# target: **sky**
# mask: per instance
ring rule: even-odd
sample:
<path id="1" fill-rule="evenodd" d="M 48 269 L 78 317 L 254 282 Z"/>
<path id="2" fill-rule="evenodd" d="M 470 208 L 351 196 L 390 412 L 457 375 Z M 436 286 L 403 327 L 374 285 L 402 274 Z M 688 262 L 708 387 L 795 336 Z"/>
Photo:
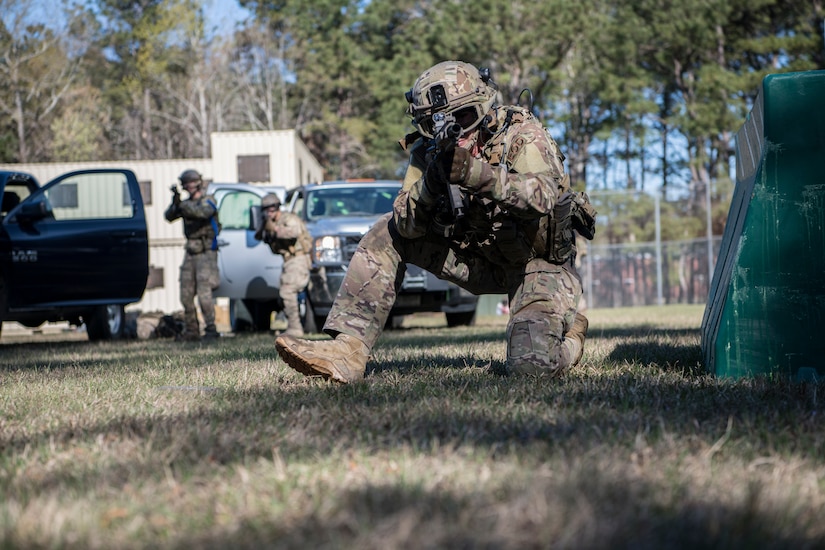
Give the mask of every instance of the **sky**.
<path id="1" fill-rule="evenodd" d="M 230 35 L 234 29 L 236 23 L 243 20 L 249 16 L 250 12 L 242 8 L 236 0 L 199 0 L 203 6 L 206 23 L 207 34 Z M 19 9 L 24 9 L 25 21 L 38 22 L 50 22 L 55 25 L 53 0 L 36 0 L 30 3 L 17 2 L 13 1 L 7 4 L 0 0 L 0 17 L 7 25 L 11 26 L 13 17 L 19 14 Z"/>
<path id="2" fill-rule="evenodd" d="M 211 35 L 214 29 L 215 33 L 221 35 L 228 35 L 233 31 L 235 24 L 250 15 L 248 11 L 240 7 L 237 1 L 227 0 L 202 0 L 206 22 L 207 33 Z"/>

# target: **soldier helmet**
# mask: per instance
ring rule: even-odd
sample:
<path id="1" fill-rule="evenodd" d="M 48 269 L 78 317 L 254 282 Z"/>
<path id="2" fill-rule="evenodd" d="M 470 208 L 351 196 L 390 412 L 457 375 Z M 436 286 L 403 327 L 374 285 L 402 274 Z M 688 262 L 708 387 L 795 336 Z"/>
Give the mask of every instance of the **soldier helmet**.
<path id="1" fill-rule="evenodd" d="M 457 61 L 445 61 L 428 69 L 419 76 L 412 88 L 405 94 L 409 104 L 407 112 L 412 118 L 412 122 L 422 135 L 432 139 L 434 132 L 432 114 L 439 112 L 453 114 L 465 132 L 474 129 L 481 121 L 494 104 L 497 96 L 497 87 L 490 77 L 489 69 L 479 69 L 468 63 Z"/>
<path id="2" fill-rule="evenodd" d="M 198 182 L 200 187 L 200 185 L 202 182 L 202 177 L 200 173 L 193 169 L 187 169 L 178 177 L 182 185 L 186 186 L 187 183 Z"/>
<path id="3" fill-rule="evenodd" d="M 270 207 L 280 208 L 281 202 L 279 198 L 276 194 L 272 193 L 268 193 L 262 198 L 261 205 L 263 209 Z"/>

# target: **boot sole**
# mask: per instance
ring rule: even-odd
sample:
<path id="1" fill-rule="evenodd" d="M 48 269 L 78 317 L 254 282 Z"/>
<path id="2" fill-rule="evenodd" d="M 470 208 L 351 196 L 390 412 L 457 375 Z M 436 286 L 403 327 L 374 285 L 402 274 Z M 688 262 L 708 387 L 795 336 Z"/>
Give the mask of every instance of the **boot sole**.
<path id="1" fill-rule="evenodd" d="M 332 373 L 321 369 L 305 360 L 294 352 L 289 346 L 285 344 L 278 338 L 275 343 L 277 352 L 290 368 L 308 377 L 321 377 L 325 380 L 333 380 L 339 383 L 344 383 L 335 378 Z"/>

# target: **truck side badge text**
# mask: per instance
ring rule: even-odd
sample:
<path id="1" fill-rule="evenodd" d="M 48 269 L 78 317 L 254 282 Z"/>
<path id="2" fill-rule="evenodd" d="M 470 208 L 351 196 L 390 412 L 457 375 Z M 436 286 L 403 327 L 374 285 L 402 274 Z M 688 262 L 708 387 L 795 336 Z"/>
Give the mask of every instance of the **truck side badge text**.
<path id="1" fill-rule="evenodd" d="M 38 261 L 37 250 L 12 250 L 12 262 L 29 263 Z"/>

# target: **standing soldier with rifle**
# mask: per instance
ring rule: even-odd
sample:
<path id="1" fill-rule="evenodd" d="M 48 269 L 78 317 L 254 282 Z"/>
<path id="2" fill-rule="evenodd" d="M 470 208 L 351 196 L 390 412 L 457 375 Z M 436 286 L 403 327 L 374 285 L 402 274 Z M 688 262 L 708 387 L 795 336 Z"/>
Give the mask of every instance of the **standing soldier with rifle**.
<path id="1" fill-rule="evenodd" d="M 264 215 L 263 222 L 254 235 L 257 240 L 261 240 L 270 246 L 273 253 L 282 255 L 284 260 L 279 287 L 279 293 L 284 305 L 284 312 L 287 319 L 287 329 L 284 334 L 294 336 L 304 336 L 299 310 L 298 295 L 307 285 L 309 281 L 311 261 L 310 257 L 311 237 L 305 224 L 300 217 L 290 212 L 282 212 L 280 199 L 273 193 L 268 193 L 262 198 L 261 208 Z"/>
<path id="2" fill-rule="evenodd" d="M 220 278 L 217 262 L 217 236 L 220 230 L 217 207 L 214 198 L 204 193 L 204 184 L 201 175 L 195 170 L 190 169 L 183 172 L 179 178 L 181 185 L 188 194 L 188 199 L 182 200 L 177 186 L 170 187 L 173 193 L 172 202 L 165 213 L 165 218 L 170 222 L 182 217 L 186 240 L 184 260 L 180 269 L 180 299 L 184 309 L 185 328 L 181 339 L 188 341 L 200 341 L 200 330 L 194 301 L 196 294 L 205 326 L 203 340 L 213 340 L 219 337 L 215 324 L 215 310 L 213 302 L 212 291 L 220 285 Z"/>
<path id="3" fill-rule="evenodd" d="M 406 263 L 415 264 L 476 294 L 507 294 L 511 313 L 506 330 L 508 373 L 556 376 L 580 362 L 589 321 L 576 310 L 583 289 L 575 267 L 575 231 L 592 240 L 596 215 L 584 193 L 572 193 L 563 165 L 564 157 L 541 123 L 525 107 L 496 105 L 497 90 L 487 71 L 459 61 L 445 61 L 423 72 L 407 95 L 408 111 L 417 130 L 400 142 L 411 155 L 402 189 L 394 202 L 393 211 L 377 221 L 361 240 L 323 329 L 334 340 L 308 341 L 285 335 L 276 338 L 276 349 L 289 366 L 306 375 L 328 378 L 347 384 L 364 377 L 367 359 L 386 322 L 403 278 Z M 450 146 L 451 133 L 458 135 L 456 144 Z"/>

